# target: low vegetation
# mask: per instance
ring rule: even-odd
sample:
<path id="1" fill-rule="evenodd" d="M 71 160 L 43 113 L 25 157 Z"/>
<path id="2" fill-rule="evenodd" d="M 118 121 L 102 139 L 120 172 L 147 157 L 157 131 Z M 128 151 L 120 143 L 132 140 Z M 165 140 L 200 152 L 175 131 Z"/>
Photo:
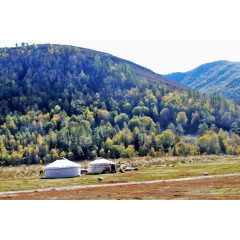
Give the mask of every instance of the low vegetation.
<path id="1" fill-rule="evenodd" d="M 198 176 L 203 176 L 204 173 L 208 173 L 209 175 L 213 175 L 235 173 L 240 173 L 240 158 L 233 156 L 219 156 L 213 155 L 209 156 L 179 157 L 173 157 L 157 158 L 147 157 L 127 159 L 112 160 L 121 163 L 126 167 L 133 163 L 139 167 L 139 171 L 134 171 L 122 173 L 101 175 L 104 179 L 104 181 L 100 183 L 97 180 L 100 175 L 82 175 L 81 177 L 61 179 L 44 179 L 39 176 L 39 171 L 43 169 L 44 166 L 40 165 L 25 166 L 5 167 L 0 167 L 0 191 L 10 191 L 60 187 L 86 185 L 96 184 L 116 183 L 142 181 L 160 180 Z M 83 168 L 86 168 L 88 161 L 81 162 Z"/>

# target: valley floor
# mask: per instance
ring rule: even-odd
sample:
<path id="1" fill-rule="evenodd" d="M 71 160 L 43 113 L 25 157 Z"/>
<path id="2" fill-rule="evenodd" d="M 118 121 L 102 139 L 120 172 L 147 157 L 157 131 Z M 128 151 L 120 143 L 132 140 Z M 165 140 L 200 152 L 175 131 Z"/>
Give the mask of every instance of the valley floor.
<path id="1" fill-rule="evenodd" d="M 24 191 L 4 193 L 0 194 L 0 199 L 11 200 L 132 200 L 155 200 L 159 199 L 164 200 L 172 199 L 191 200 L 233 200 L 240 199 L 240 173 L 238 174 L 220 175 L 177 179 L 172 179 L 166 180 L 145 182 L 123 183 L 86 186 L 63 188 L 55 188 L 43 190 Z"/>
<path id="2" fill-rule="evenodd" d="M 38 175 L 39 166 L 25 166 L 24 168 L 25 174 L 21 175 L 20 169 L 24 166 L 8 168 L 1 168 L 2 172 L 0 184 L 0 200 L 17 199 L 88 199 L 240 199 L 240 157 L 228 156 L 196 156 L 198 157 L 176 158 L 170 157 L 162 159 L 131 159 L 139 165 L 139 171 L 113 174 L 101 175 L 103 182 L 98 182 L 99 175 L 85 175 L 76 178 L 60 179 L 41 179 Z M 8 171 L 20 173 L 16 177 L 7 174 Z M 120 160 L 126 161 L 126 165 L 129 160 Z M 141 161 L 148 164 L 141 164 Z"/>

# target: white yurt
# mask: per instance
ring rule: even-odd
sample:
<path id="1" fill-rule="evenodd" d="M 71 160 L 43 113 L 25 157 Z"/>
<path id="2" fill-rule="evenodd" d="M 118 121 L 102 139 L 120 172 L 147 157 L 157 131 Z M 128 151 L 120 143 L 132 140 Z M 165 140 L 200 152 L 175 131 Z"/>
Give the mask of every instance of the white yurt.
<path id="1" fill-rule="evenodd" d="M 48 178 L 61 178 L 76 177 L 81 175 L 81 165 L 80 165 L 65 158 L 61 158 L 46 166 L 44 170 L 45 172 L 45 177 Z"/>
<path id="2" fill-rule="evenodd" d="M 95 160 L 88 164 L 88 169 L 87 169 L 89 174 L 101 174 L 107 172 L 112 173 L 116 173 L 116 167 L 115 163 L 112 162 L 108 160 L 101 158 L 97 158 L 99 159 Z"/>

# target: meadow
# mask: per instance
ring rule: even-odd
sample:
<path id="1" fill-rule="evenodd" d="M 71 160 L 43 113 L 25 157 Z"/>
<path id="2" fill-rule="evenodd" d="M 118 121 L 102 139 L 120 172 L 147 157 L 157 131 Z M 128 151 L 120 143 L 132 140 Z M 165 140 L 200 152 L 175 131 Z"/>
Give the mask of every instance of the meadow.
<path id="1" fill-rule="evenodd" d="M 84 175 L 75 178 L 55 179 L 46 179 L 43 177 L 39 176 L 39 171 L 44 169 L 44 165 L 33 165 L 27 166 L 27 165 L 8 167 L 0 167 L 0 191 L 4 192 L 7 191 L 14 191 L 35 189 L 56 188 L 61 187 L 102 184 L 115 183 L 138 182 L 144 181 L 173 179 L 190 177 L 201 176 L 207 173 L 209 175 L 215 175 L 236 173 L 240 173 L 240 157 L 232 156 L 227 156 L 208 155 L 204 156 L 182 157 L 165 157 L 161 158 L 143 157 L 112 160 L 117 163 L 121 163 L 125 167 L 129 166 L 133 162 L 139 169 L 138 171 L 134 171 L 122 173 L 101 175 L 103 179 L 102 183 L 97 182 L 100 175 Z M 79 162 L 83 168 L 87 168 L 88 161 Z"/>

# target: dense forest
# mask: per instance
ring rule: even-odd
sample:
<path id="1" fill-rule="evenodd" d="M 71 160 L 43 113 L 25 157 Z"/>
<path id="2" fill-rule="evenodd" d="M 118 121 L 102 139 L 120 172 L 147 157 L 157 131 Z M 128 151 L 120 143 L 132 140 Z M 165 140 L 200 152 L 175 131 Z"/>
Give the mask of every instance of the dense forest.
<path id="1" fill-rule="evenodd" d="M 196 90 L 200 91 L 202 93 L 211 94 L 217 91 L 219 91 L 229 99 L 235 99 L 240 100 L 240 89 L 239 85 L 240 81 L 240 62 L 220 61 L 216 61 L 214 62 L 206 63 L 190 71 L 183 73 L 173 73 L 164 76 L 171 80 L 189 87 Z"/>
<path id="2" fill-rule="evenodd" d="M 56 45 L 28 45 L 23 43 L 20 47 L 0 49 L 0 165 L 34 164 L 51 162 L 60 157 L 66 157 L 72 160 L 94 159 L 99 156 L 112 158 L 142 156 L 161 156 L 170 155 L 181 156 L 203 154 L 240 154 L 240 107 L 236 101 L 228 100 L 219 93 L 213 93 L 209 97 L 196 91 L 173 84 L 160 76 L 159 79 L 151 79 L 149 74 L 141 74 L 141 69 L 131 63 L 103 53 L 75 47 Z M 183 140 L 185 134 L 198 136 L 196 143 L 191 144 Z"/>

